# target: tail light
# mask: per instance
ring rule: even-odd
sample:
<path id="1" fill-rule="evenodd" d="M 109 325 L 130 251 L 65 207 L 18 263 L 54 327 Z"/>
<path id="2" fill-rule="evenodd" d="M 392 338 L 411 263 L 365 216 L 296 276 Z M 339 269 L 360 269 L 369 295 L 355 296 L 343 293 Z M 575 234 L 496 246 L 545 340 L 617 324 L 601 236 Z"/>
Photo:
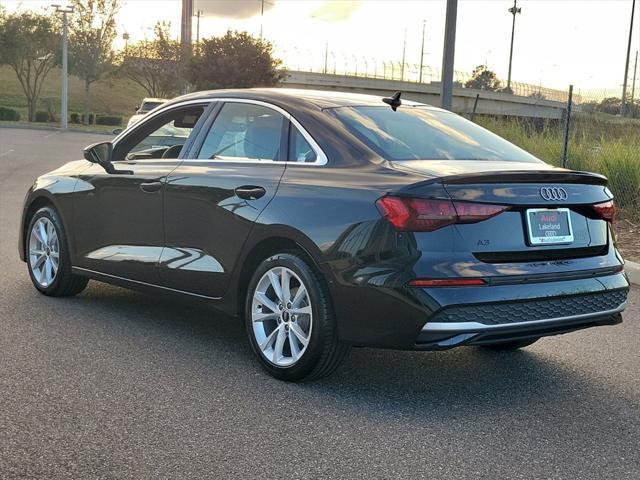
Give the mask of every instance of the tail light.
<path id="1" fill-rule="evenodd" d="M 613 224 L 615 220 L 616 210 L 615 201 L 611 200 L 606 202 L 593 205 L 592 207 L 598 218 L 602 219 L 612 224 Z"/>
<path id="2" fill-rule="evenodd" d="M 376 203 L 378 209 L 383 217 L 397 229 L 403 231 L 420 231 L 429 232 L 452 224 L 475 223 L 482 221 L 497 215 L 508 209 L 506 206 L 435 199 L 427 199 L 391 196 L 386 196 L 379 199 Z"/>

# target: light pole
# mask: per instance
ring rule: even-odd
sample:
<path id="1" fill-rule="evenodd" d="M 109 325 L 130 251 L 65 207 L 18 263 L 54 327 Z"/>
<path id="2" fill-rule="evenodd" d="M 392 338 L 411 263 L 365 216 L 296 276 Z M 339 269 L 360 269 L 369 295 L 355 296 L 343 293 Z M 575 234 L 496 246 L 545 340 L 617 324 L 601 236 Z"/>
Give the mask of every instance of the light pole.
<path id="1" fill-rule="evenodd" d="M 128 46 L 128 42 L 130 38 L 130 36 L 126 31 L 124 34 L 123 32 L 122 38 L 125 42 L 125 53 L 127 50 Z"/>
<path id="2" fill-rule="evenodd" d="M 405 27 L 404 32 L 403 49 L 402 58 L 401 79 L 401 81 L 404 80 L 405 63 L 406 55 L 406 44 L 407 34 L 407 30 Z"/>
<path id="3" fill-rule="evenodd" d="M 626 57 L 624 77 L 622 97 L 621 102 L 621 110 L 620 114 L 623 118 L 626 113 L 627 90 L 628 74 L 630 58 L 631 47 L 633 31 L 634 16 L 635 10 L 635 0 L 632 0 L 631 18 L 630 23 L 628 43 Z"/>
<path id="4" fill-rule="evenodd" d="M 457 10 L 458 0 L 447 0 L 443 56 L 443 63 L 441 77 L 441 107 L 448 110 L 452 110 L 452 96 L 454 69 L 455 43 L 457 20 Z"/>
<path id="5" fill-rule="evenodd" d="M 200 17 L 202 16 L 203 12 L 202 10 L 197 10 L 196 15 L 195 15 L 197 19 L 196 26 L 196 44 L 199 44 L 200 34 Z"/>
<path id="6" fill-rule="evenodd" d="M 420 58 L 419 79 L 419 83 L 422 83 L 423 73 L 423 66 L 424 50 L 425 36 L 426 20 L 423 20 L 422 37 L 421 54 Z"/>
<path id="7" fill-rule="evenodd" d="M 521 8 L 517 8 L 517 0 L 514 0 L 514 6 L 508 9 L 508 10 L 513 16 L 512 26 L 511 41 L 509 61 L 508 74 L 507 85 L 506 90 L 509 91 L 511 90 L 511 76 L 512 70 L 513 48 L 514 44 L 515 24 L 516 15 L 521 13 Z"/>
<path id="8" fill-rule="evenodd" d="M 67 122 L 68 72 L 68 44 L 67 40 L 68 32 L 68 21 L 67 14 L 74 12 L 74 6 L 62 6 L 58 4 L 54 4 L 50 6 L 55 8 L 56 13 L 62 13 L 63 17 L 62 55 L 61 101 L 61 128 L 66 129 L 68 126 Z"/>

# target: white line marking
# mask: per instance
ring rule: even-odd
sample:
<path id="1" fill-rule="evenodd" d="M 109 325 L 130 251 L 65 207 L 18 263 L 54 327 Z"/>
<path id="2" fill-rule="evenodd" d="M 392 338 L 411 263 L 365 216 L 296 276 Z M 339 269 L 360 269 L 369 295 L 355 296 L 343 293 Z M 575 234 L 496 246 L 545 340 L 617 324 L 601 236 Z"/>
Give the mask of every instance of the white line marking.
<path id="1" fill-rule="evenodd" d="M 7 151 L 1 154 L 0 153 L 0 157 L 2 157 L 11 153 L 15 151 L 14 149 L 11 149 Z"/>

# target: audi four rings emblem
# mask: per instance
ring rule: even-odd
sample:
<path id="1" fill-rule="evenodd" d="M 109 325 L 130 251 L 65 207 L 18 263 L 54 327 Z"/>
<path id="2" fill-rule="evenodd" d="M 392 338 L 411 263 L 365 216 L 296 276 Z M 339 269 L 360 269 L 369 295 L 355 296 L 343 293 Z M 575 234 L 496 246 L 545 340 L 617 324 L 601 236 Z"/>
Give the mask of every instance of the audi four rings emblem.
<path id="1" fill-rule="evenodd" d="M 543 199 L 547 201 L 563 201 L 568 199 L 568 194 L 566 190 L 562 188 L 558 187 L 542 187 L 540 190 L 540 194 Z"/>

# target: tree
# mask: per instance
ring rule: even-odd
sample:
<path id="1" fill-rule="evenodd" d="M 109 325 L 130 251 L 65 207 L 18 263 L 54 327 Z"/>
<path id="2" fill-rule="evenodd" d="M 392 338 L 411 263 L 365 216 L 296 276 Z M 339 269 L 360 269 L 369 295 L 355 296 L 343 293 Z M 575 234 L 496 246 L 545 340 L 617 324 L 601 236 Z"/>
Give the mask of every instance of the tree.
<path id="1" fill-rule="evenodd" d="M 143 40 L 128 46 L 121 54 L 119 74 L 130 79 L 144 88 L 150 97 L 171 97 L 177 94 L 180 88 L 181 46 L 179 42 L 170 37 L 170 23 L 164 22 L 157 22 L 153 29 L 154 36 L 152 40 Z"/>
<path id="2" fill-rule="evenodd" d="M 0 14 L 0 64 L 8 64 L 14 70 L 25 95 L 27 103 L 29 121 L 34 121 L 38 101 L 43 83 L 51 69 L 55 65 L 60 43 L 60 36 L 55 22 L 51 16 L 28 12 L 6 14 L 3 10 Z"/>
<path id="3" fill-rule="evenodd" d="M 502 86 L 501 82 L 493 71 L 489 70 L 486 65 L 479 65 L 473 70 L 471 78 L 464 84 L 466 88 L 470 88 L 483 90 L 498 91 L 500 90 Z"/>
<path id="4" fill-rule="evenodd" d="M 247 32 L 234 32 L 228 31 L 224 36 L 205 39 L 201 41 L 195 54 L 190 60 L 187 72 L 187 79 L 197 90 L 225 88 L 244 88 L 260 86 L 273 86 L 285 78 L 285 74 L 281 67 L 282 61 L 273 57 L 273 47 L 270 42 L 252 37 Z"/>
<path id="5" fill-rule="evenodd" d="M 88 124 L 89 116 L 89 95 L 90 85 L 112 71 L 115 66 L 115 54 L 111 47 L 116 35 L 116 27 L 115 16 L 120 6 L 120 0 L 71 0 L 75 10 L 70 19 L 69 28 L 69 71 L 84 81 L 85 89 L 85 109 L 84 121 Z"/>

